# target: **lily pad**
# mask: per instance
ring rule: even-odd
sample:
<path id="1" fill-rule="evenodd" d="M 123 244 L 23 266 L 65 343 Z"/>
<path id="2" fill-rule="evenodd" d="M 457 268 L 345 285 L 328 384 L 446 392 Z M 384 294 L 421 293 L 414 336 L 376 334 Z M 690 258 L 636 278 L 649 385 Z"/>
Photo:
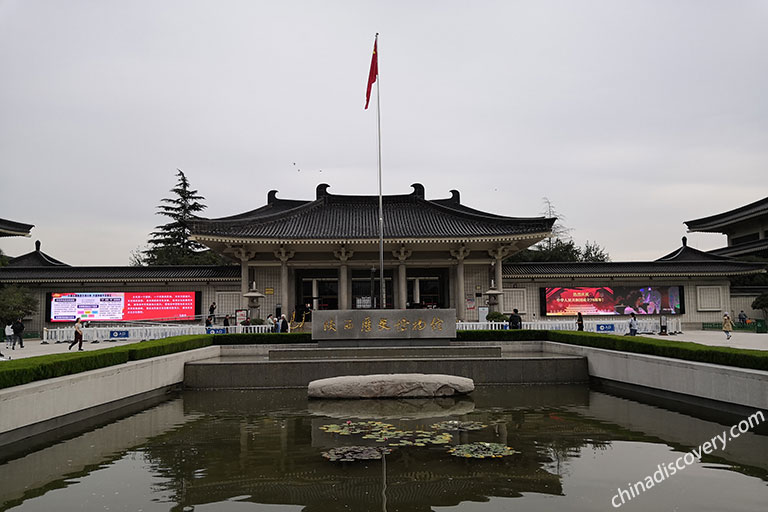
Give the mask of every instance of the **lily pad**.
<path id="1" fill-rule="evenodd" d="M 458 445 L 448 450 L 448 453 L 456 457 L 469 458 L 498 458 L 511 455 L 519 452 L 503 444 L 495 443 L 477 442 L 474 443 Z"/>
<path id="2" fill-rule="evenodd" d="M 432 424 L 431 428 L 439 430 L 460 431 L 472 431 L 481 430 L 487 427 L 488 425 L 475 421 L 462 421 L 451 420 Z"/>
<path id="3" fill-rule="evenodd" d="M 326 452 L 322 452 L 322 456 L 331 461 L 351 462 L 358 460 L 377 460 L 382 458 L 384 454 L 392 453 L 390 449 L 386 447 L 351 446 L 333 448 Z"/>

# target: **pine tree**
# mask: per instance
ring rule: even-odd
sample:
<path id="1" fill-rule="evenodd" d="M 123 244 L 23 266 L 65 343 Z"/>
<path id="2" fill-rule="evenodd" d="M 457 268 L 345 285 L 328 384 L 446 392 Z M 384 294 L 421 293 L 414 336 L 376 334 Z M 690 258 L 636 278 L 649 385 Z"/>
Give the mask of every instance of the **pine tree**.
<path id="1" fill-rule="evenodd" d="M 143 264 L 151 265 L 217 264 L 222 262 L 220 257 L 208 250 L 204 246 L 189 239 L 190 233 L 188 221 L 194 217 L 196 213 L 203 211 L 206 207 L 202 202 L 205 198 L 198 194 L 198 190 L 192 190 L 188 180 L 183 171 L 177 169 L 178 183 L 170 191 L 175 195 L 171 198 L 163 198 L 156 214 L 168 217 L 172 222 L 156 227 L 156 231 L 152 232 L 148 241 L 149 248 L 143 251 Z"/>

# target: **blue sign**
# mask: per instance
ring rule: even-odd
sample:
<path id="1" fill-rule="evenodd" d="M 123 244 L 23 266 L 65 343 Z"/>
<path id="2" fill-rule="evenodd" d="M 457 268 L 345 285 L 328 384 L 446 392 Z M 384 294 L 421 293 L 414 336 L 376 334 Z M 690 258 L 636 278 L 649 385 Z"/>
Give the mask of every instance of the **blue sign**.
<path id="1" fill-rule="evenodd" d="M 597 324 L 596 328 L 597 332 L 615 332 L 615 325 L 613 324 Z"/>
<path id="2" fill-rule="evenodd" d="M 226 334 L 226 328 L 207 328 L 206 331 L 207 334 Z"/>
<path id="3" fill-rule="evenodd" d="M 110 333 L 110 338 L 129 338 L 129 331 L 127 330 L 111 330 Z"/>

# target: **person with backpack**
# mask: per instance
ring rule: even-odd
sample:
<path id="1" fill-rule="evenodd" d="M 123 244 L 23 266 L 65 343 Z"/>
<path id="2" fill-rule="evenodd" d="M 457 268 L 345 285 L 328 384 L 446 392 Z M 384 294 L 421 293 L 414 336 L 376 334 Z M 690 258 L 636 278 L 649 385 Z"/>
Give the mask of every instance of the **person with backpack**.
<path id="1" fill-rule="evenodd" d="M 12 350 L 15 350 L 15 346 L 17 339 L 21 348 L 24 348 L 23 339 L 22 335 L 25 328 L 21 318 L 20 318 L 13 322 L 12 326 L 12 330 L 14 335 L 12 346 Z"/>

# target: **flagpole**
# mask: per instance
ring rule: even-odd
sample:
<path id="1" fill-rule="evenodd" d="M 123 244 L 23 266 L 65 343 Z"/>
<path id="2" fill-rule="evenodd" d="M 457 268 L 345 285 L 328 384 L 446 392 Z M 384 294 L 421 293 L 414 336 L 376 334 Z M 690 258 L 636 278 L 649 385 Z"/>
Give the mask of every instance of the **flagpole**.
<path id="1" fill-rule="evenodd" d="M 379 309 L 386 309 L 385 288 L 383 254 L 383 210 L 382 187 L 382 168 L 381 145 L 381 127 L 380 104 L 380 79 L 378 53 L 379 52 L 377 44 L 378 40 L 378 33 L 376 33 L 375 40 L 377 64 L 376 90 L 377 92 L 377 111 L 378 145 L 378 182 L 379 204 L 379 255 L 380 271 L 379 275 L 380 285 L 380 296 Z"/>

